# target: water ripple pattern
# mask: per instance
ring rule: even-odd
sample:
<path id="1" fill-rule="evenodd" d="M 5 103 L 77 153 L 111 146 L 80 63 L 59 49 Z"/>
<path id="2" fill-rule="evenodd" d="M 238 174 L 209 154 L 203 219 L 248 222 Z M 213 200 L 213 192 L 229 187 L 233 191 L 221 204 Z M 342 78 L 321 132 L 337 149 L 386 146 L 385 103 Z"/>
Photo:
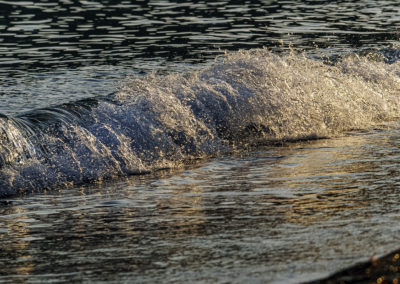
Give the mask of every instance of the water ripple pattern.
<path id="1" fill-rule="evenodd" d="M 206 1 L 103 1 L 42 1 L 38 2 L 24 1 L 0 1 L 0 31 L 1 37 L 0 66 L 10 66 L 18 68 L 31 68 L 62 65 L 73 66 L 108 64 L 126 64 L 136 58 L 171 58 L 177 61 L 186 60 L 202 61 L 204 57 L 211 58 L 220 53 L 220 48 L 225 49 L 254 48 L 263 46 L 276 47 L 279 40 L 290 41 L 297 47 L 310 50 L 310 41 L 322 47 L 334 46 L 338 49 L 351 46 L 356 47 L 373 38 L 374 42 L 396 42 L 399 34 L 392 28 L 400 23 L 399 13 L 400 7 L 398 1 L 332 1 L 327 4 L 321 0 L 308 3 L 301 1 L 252 1 L 245 4 L 226 0 L 214 2 Z"/>
<path id="2" fill-rule="evenodd" d="M 110 93 L 115 90 L 115 84 L 128 76 L 137 76 L 155 71 L 168 73 L 185 71 L 201 64 L 209 62 L 226 50 L 234 50 L 267 47 L 275 52 L 287 52 L 289 44 L 296 48 L 306 50 L 309 55 L 328 56 L 352 52 L 366 48 L 382 48 L 391 44 L 399 44 L 398 32 L 400 5 L 397 1 L 308 1 L 249 1 L 244 3 L 236 1 L 125 1 L 121 0 L 105 1 L 2 1 L 0 3 L 0 103 L 0 113 L 13 114 L 37 108 Z"/>
<path id="3" fill-rule="evenodd" d="M 146 177 L 138 176 L 113 182 L 17 197 L 5 200 L 0 207 L 0 240 L 1 258 L 0 281 L 11 283 L 28 281 L 41 282 L 56 280 L 62 282 L 131 282 L 152 283 L 201 282 L 297 283 L 327 275 L 361 260 L 368 260 L 372 254 L 381 255 L 396 248 L 400 229 L 399 183 L 400 133 L 398 129 L 378 129 L 362 133 L 358 131 L 338 138 L 291 143 L 285 147 L 260 147 L 255 151 L 200 161 L 196 166 L 173 172 L 164 171 Z"/>

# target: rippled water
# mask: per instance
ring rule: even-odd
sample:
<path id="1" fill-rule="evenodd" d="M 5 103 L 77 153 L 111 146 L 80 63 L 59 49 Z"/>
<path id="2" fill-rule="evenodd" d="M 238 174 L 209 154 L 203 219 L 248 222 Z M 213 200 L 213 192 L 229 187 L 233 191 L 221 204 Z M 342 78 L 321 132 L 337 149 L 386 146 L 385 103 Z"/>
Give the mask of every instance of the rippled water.
<path id="1" fill-rule="evenodd" d="M 288 144 L 283 146 L 262 148 L 246 153 L 202 161 L 180 172 L 163 172 L 147 177 L 134 177 L 114 183 L 43 193 L 5 200 L 0 210 L 0 241 L 1 255 L 0 280 L 7 281 L 83 280 L 121 282 L 236 282 L 296 282 L 326 275 L 375 254 L 383 254 L 398 246 L 400 207 L 398 199 L 400 144 L 400 131 L 384 128 L 363 133 L 355 132 L 340 138 Z"/>
<path id="2" fill-rule="evenodd" d="M 268 47 L 278 52 L 287 51 L 289 42 L 294 47 L 306 50 L 311 54 L 327 56 L 349 52 L 354 49 L 367 48 L 383 48 L 390 44 L 397 44 L 400 36 L 398 30 L 400 4 L 396 1 L 296 1 L 249 1 L 245 3 L 238 1 L 199 1 L 195 3 L 186 1 L 119 1 L 0 1 L 0 98 L 7 103 L 0 105 L 0 113 L 15 113 L 62 102 L 81 97 L 108 94 L 116 88 L 110 82 L 122 80 L 125 76 L 164 70 L 171 72 L 179 72 L 196 64 L 208 62 L 226 50 Z"/>
<path id="3" fill-rule="evenodd" d="M 339 49 L 364 45 L 381 47 L 383 43 L 395 42 L 399 39 L 396 25 L 400 23 L 399 5 L 397 1 L 319 1 L 246 1 L 214 1 L 202 1 L 193 2 L 185 1 L 77 1 L 42 2 L 1 1 L 0 31 L 2 36 L 0 65 L 23 68 L 56 67 L 65 66 L 72 67 L 105 64 L 130 66 L 136 59 L 150 61 L 171 59 L 178 62 L 195 62 L 213 58 L 221 52 L 217 49 L 231 49 L 279 46 L 278 41 L 292 42 L 294 46 L 309 49 L 314 45 Z"/>
<path id="4" fill-rule="evenodd" d="M 234 153 L 194 160 L 180 169 L 159 171 L 148 175 L 128 177 L 76 186 L 43 189 L 38 184 L 36 193 L 18 195 L 2 199 L 0 209 L 0 282 L 124 282 L 254 282 L 301 282 L 322 277 L 360 261 L 398 249 L 400 211 L 399 186 L 400 135 L 398 122 L 394 121 L 343 134 L 337 134 L 328 139 L 288 143 L 283 140 L 269 146 L 233 148 Z M 33 118 L 32 109 L 113 93 L 127 77 L 141 78 L 152 71 L 160 89 L 145 88 L 161 93 L 163 84 L 174 81 L 158 74 L 182 73 L 209 66 L 223 51 L 267 47 L 276 54 L 286 54 L 290 48 L 305 50 L 308 58 L 339 58 L 347 54 L 355 55 L 374 47 L 377 51 L 374 58 L 345 65 L 342 73 L 322 66 L 307 72 L 319 64 L 306 64 L 296 57 L 298 68 L 293 70 L 282 58 L 282 71 L 299 70 L 304 66 L 305 74 L 282 77 L 270 82 L 271 92 L 284 94 L 271 103 L 283 115 L 285 105 L 298 107 L 286 110 L 292 117 L 275 126 L 281 133 L 300 127 L 303 134 L 310 130 L 300 116 L 315 118 L 316 114 L 300 107 L 314 102 L 291 99 L 293 94 L 315 93 L 324 96 L 322 88 L 351 96 L 334 102 L 331 109 L 345 110 L 337 116 L 350 125 L 354 122 L 348 117 L 365 122 L 377 116 L 371 109 L 384 109 L 392 121 L 396 117 L 395 100 L 391 104 L 383 100 L 384 96 L 395 94 L 398 51 L 388 45 L 399 43 L 400 5 L 397 1 L 363 1 L 197 1 L 57 1 L 0 1 L 0 113 Z M 216 72 L 211 84 L 224 95 L 235 85 L 217 86 L 224 74 Z M 353 107 L 370 111 L 365 113 L 348 112 L 349 99 L 357 100 Z M 373 63 L 385 50 L 390 50 L 390 61 Z M 372 102 L 370 94 L 382 99 L 383 103 Z M 29 180 L 28 171 L 20 171 L 19 175 Z M 54 131 L 43 126 L 43 136 Z M 109 124 L 122 122 L 111 116 Z M 312 77 L 323 83 L 317 86 Z"/>

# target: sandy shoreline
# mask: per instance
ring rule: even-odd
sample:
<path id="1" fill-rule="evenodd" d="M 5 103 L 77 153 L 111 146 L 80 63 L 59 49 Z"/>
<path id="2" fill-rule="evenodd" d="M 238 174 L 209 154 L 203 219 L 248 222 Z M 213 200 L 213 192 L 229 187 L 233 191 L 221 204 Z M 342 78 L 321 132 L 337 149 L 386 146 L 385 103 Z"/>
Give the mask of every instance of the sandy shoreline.
<path id="1" fill-rule="evenodd" d="M 384 284 L 391 283 L 395 284 L 400 283 L 400 250 L 397 250 L 380 258 L 372 257 L 369 261 L 361 263 L 355 265 L 340 271 L 328 277 L 310 282 L 306 282 L 312 284 L 327 283 L 373 283 Z"/>

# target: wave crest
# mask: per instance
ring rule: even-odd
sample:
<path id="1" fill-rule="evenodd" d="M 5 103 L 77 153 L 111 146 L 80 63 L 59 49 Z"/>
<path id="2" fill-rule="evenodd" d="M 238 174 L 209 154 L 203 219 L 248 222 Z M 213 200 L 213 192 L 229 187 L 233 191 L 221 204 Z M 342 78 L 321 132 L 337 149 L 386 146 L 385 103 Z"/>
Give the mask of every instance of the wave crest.
<path id="1" fill-rule="evenodd" d="M 253 50 L 229 53 L 207 68 L 187 73 L 162 76 L 153 75 L 124 82 L 117 92 L 106 96 L 34 111 L 11 118 L 0 116 L 0 191 L 3 195 L 24 191 L 74 184 L 122 175 L 148 172 L 163 168 L 177 167 L 187 160 L 230 151 L 248 144 L 327 137 L 353 129 L 362 129 L 384 121 L 398 119 L 400 107 L 398 96 L 400 85 L 398 64 L 372 61 L 365 57 L 354 56 L 345 58 L 332 65 L 308 58 L 301 54 L 278 56 L 266 50 Z"/>

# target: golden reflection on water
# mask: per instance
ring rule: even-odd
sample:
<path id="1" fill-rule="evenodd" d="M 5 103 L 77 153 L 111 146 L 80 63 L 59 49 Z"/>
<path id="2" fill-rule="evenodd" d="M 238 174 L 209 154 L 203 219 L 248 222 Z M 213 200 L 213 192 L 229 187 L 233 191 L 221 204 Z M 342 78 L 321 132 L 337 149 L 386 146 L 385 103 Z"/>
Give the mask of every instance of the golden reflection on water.
<path id="1" fill-rule="evenodd" d="M 160 215 L 164 213 L 166 208 L 170 208 L 173 210 L 169 210 L 170 214 L 167 218 L 171 219 L 172 223 L 169 227 L 173 230 L 173 234 L 179 237 L 190 234 L 190 235 L 195 236 L 199 234 L 199 226 L 205 222 L 206 216 L 203 205 L 203 189 L 195 186 L 184 186 L 184 187 L 174 190 L 169 198 L 164 198 L 157 200 L 157 207 L 160 211 Z"/>
<path id="2" fill-rule="evenodd" d="M 23 197 L 23 204 L 16 203 L 3 208 L 0 220 L 7 232 L 0 231 L 0 244 L 11 264 L 8 275 L 38 275 L 50 266 L 42 256 L 54 256 L 62 269 L 82 274 L 89 270 L 96 274 L 103 262 L 107 263 L 103 273 L 114 273 L 113 265 L 122 271 L 129 268 L 129 273 L 158 269 L 157 264 L 172 269 L 203 266 L 210 261 L 217 263 L 243 263 L 241 257 L 248 257 L 249 261 L 270 269 L 304 258 L 309 261 L 310 256 L 317 259 L 325 257 L 326 250 L 323 245 L 316 249 L 305 242 L 297 251 L 289 247 L 292 236 L 308 230 L 337 230 L 338 226 L 354 219 L 361 220 L 370 218 L 368 208 L 380 203 L 382 199 L 371 198 L 371 176 L 382 172 L 380 160 L 374 158 L 388 150 L 378 145 L 390 144 L 382 138 L 378 143 L 372 135 L 350 136 L 328 140 L 294 143 L 280 147 L 271 147 L 258 153 L 239 154 L 216 159 L 198 166 L 177 171 L 162 171 L 150 176 L 121 178 L 118 183 L 105 181 L 99 184 Z M 308 235 L 301 235 L 302 240 L 310 238 L 317 245 L 318 238 Z M 393 179 L 393 175 L 385 175 L 385 180 Z M 5 274 L 5 268 L 0 269 L 0 275 Z M 336 244 L 335 236 L 329 242 Z M 44 223 L 52 227 L 39 227 Z M 63 252 L 57 257 L 55 250 Z"/>
<path id="3" fill-rule="evenodd" d="M 357 135 L 353 136 L 339 137 L 334 139 L 313 141 L 293 145 L 292 147 L 276 149 L 285 158 L 277 160 L 275 165 L 264 174 L 265 180 L 269 180 L 268 187 L 275 188 L 274 192 L 280 195 L 280 191 L 291 189 L 284 202 L 291 205 L 284 214 L 287 222 L 304 225 L 311 225 L 318 222 L 323 222 L 342 215 L 347 216 L 342 212 L 356 210 L 369 205 L 369 200 L 363 197 L 362 191 L 369 186 L 367 182 L 357 178 L 357 174 L 364 175 L 373 174 L 378 166 L 376 160 L 362 158 L 374 156 L 370 152 L 376 151 L 376 148 L 368 148 L 370 136 Z M 380 140 L 381 144 L 388 142 Z"/>
<path id="4" fill-rule="evenodd" d="M 353 187 L 348 189 L 332 190 L 327 190 L 323 193 L 330 196 L 320 196 L 317 194 L 308 194 L 299 199 L 291 199 L 287 202 L 292 205 L 285 215 L 285 218 L 287 222 L 304 225 L 310 225 L 326 221 L 343 213 L 338 211 L 353 210 L 363 207 L 368 206 L 367 201 L 361 201 L 356 198 L 352 199 L 351 196 L 354 191 Z M 348 193 L 348 195 L 344 200 L 343 195 Z"/>
<path id="5" fill-rule="evenodd" d="M 0 219 L 0 224 L 8 229 L 6 234 L 0 234 L 0 240 L 8 244 L 6 247 L 2 247 L 2 256 L 5 257 L 17 260 L 12 266 L 10 264 L 9 268 L 12 272 L 9 274 L 20 276 L 25 276 L 30 275 L 35 266 L 30 260 L 33 258 L 29 251 L 30 240 L 29 242 L 30 233 L 29 226 L 31 221 L 27 213 L 28 210 L 22 207 L 11 207 L 9 213 L 7 214 L 15 216 L 6 216 Z"/>
<path id="6" fill-rule="evenodd" d="M 244 201 L 258 206 L 248 209 L 255 214 L 260 214 L 282 216 L 285 222 L 304 225 L 311 225 L 317 222 L 323 222 L 342 215 L 347 216 L 342 212 L 355 210 L 368 206 L 369 201 L 364 199 L 362 192 L 368 184 L 364 181 L 357 178 L 358 172 L 363 174 L 373 171 L 376 166 L 376 160 L 363 160 L 358 158 L 368 155 L 367 151 L 375 151 L 374 147 L 370 149 L 364 147 L 369 143 L 370 136 L 357 135 L 353 136 L 340 137 L 329 140 L 322 140 L 290 144 L 289 147 L 275 148 L 275 154 L 284 157 L 271 162 L 271 166 L 261 169 L 244 163 L 235 165 L 226 169 L 229 175 L 218 173 L 218 166 L 214 169 L 199 171 L 194 184 L 190 180 L 186 183 L 178 178 L 172 178 L 164 187 L 173 192 L 169 198 L 164 197 L 157 200 L 157 209 L 164 213 L 169 212 L 174 223 L 175 233 L 190 234 L 196 235 L 196 226 L 207 223 L 206 219 L 212 217 L 206 209 L 216 205 L 216 200 L 211 197 L 219 198 L 218 192 L 231 192 L 236 193 L 227 197 L 232 207 L 243 205 L 239 199 L 249 199 L 254 191 L 262 192 L 255 201 Z M 211 184 L 204 184 L 200 180 L 207 180 L 207 175 L 212 178 Z M 243 197 L 232 197 L 240 191 Z M 270 204 L 263 208 L 262 203 Z M 271 204 L 278 205 L 271 208 Z M 168 175 L 164 178 L 169 180 Z"/>

